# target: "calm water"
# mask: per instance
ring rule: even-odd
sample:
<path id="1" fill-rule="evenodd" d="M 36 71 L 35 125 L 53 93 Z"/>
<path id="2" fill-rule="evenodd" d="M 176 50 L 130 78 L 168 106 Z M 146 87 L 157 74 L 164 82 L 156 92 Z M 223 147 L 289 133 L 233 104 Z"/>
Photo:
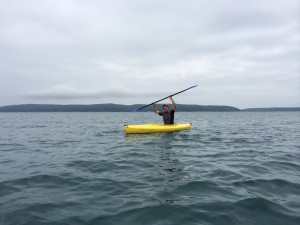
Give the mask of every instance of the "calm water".
<path id="1" fill-rule="evenodd" d="M 193 122 L 192 130 L 172 133 L 133 135 L 124 135 L 123 124 L 134 124 L 156 122 L 161 122 L 161 118 L 153 113 L 0 113 L 0 225 L 37 225 L 41 224 L 54 225 L 111 225 L 148 225 L 225 224 L 289 225 L 300 225 L 300 113 L 295 112 L 273 113 L 241 113 L 178 113 L 174 116 L 177 122 Z"/>

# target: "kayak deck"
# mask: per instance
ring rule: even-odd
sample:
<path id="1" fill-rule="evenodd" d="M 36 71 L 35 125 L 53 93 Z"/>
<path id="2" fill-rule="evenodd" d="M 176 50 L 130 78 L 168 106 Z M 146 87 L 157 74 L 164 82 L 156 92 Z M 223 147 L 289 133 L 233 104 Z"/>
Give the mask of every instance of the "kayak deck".
<path id="1" fill-rule="evenodd" d="M 135 134 L 151 133 L 164 132 L 171 132 L 190 129 L 192 124 L 191 123 L 188 123 L 184 124 L 173 124 L 169 125 L 159 124 L 152 124 L 134 125 L 124 125 L 124 127 L 125 133 L 130 134 L 130 133 Z"/>

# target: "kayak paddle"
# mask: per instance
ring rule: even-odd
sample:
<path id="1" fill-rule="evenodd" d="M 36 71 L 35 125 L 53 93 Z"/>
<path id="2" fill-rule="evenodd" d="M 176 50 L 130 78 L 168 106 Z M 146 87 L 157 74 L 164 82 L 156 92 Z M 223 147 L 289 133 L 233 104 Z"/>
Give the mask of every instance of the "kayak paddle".
<path id="1" fill-rule="evenodd" d="M 144 106 L 133 111 L 136 112 L 153 104 L 154 103 L 156 103 L 166 99 L 169 97 L 179 94 L 193 88 L 197 87 L 199 85 L 196 85 L 192 86 L 188 88 L 173 94 L 161 99 L 154 102 L 150 104 Z"/>

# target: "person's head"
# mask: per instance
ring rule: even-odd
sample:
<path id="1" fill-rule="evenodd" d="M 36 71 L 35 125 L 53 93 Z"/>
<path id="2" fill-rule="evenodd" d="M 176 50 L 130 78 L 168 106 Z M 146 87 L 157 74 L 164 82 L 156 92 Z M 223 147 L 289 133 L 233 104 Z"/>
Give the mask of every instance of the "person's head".
<path id="1" fill-rule="evenodd" d="M 164 111 L 167 112 L 168 112 L 169 108 L 167 104 L 164 104 L 163 107 Z"/>

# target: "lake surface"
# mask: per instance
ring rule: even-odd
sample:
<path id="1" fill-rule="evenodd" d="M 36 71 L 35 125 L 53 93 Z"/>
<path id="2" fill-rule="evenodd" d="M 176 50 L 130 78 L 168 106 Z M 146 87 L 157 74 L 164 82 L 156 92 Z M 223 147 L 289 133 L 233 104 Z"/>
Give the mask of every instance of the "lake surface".
<path id="1" fill-rule="evenodd" d="M 162 123 L 162 118 L 153 113 L 0 113 L 0 225 L 86 225 L 119 225 L 132 225 L 137 224 L 150 225 L 229 224 L 245 224 L 300 225 L 300 112 L 264 112 L 204 113 L 198 112 L 190 113 L 176 112 L 175 121 L 179 123 L 193 122 L 192 130 L 172 133 L 165 133 L 134 135 L 124 135 L 123 124 Z"/>

